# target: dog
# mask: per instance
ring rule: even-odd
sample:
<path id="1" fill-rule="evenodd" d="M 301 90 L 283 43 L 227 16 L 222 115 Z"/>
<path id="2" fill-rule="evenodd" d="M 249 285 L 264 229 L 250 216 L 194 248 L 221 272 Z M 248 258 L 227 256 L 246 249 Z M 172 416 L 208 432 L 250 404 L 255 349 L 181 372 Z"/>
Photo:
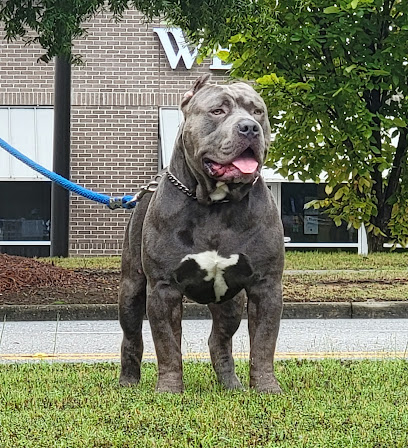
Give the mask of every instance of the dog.
<path id="1" fill-rule="evenodd" d="M 265 103 L 250 85 L 240 82 L 224 85 L 209 84 L 208 76 L 201 76 L 184 96 L 181 103 L 184 120 L 181 124 L 168 170 L 161 179 L 155 192 L 144 195 L 131 216 L 124 238 L 119 295 L 119 318 L 123 333 L 120 384 L 128 387 L 139 382 L 143 350 L 142 323 L 146 310 L 150 324 L 158 362 L 157 391 L 179 393 L 183 391 L 181 340 L 182 296 L 202 304 L 207 304 L 212 315 L 212 329 L 209 341 L 211 361 L 218 380 L 226 389 L 243 389 L 242 385 L 235 372 L 232 350 L 232 336 L 239 327 L 246 300 L 250 341 L 250 386 L 259 392 L 280 393 L 281 389 L 275 376 L 273 363 L 282 310 L 282 276 L 284 261 L 283 229 L 275 202 L 260 174 L 270 142 L 270 128 Z"/>

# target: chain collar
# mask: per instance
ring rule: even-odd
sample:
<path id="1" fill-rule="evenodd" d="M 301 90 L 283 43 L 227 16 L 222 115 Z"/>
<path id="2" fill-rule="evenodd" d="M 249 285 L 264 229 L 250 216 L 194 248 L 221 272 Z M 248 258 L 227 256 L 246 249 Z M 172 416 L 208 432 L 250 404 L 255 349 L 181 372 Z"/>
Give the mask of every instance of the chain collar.
<path id="1" fill-rule="evenodd" d="M 170 182 L 174 185 L 181 191 L 189 197 L 195 200 L 197 200 L 197 198 L 195 194 L 185 185 L 179 180 L 169 171 L 168 171 L 164 174 L 166 174 Z M 211 203 L 224 203 L 231 202 L 227 199 L 222 199 L 224 200 L 214 201 Z M 253 182 L 252 186 L 253 185 L 258 181 L 259 177 L 258 175 Z"/>
<path id="2" fill-rule="evenodd" d="M 189 197 L 195 200 L 197 200 L 197 198 L 195 194 L 186 186 L 180 181 L 171 173 L 167 170 L 166 174 L 171 183 L 174 185 L 181 191 Z M 231 202 L 227 199 L 223 199 L 225 200 L 212 201 L 213 204 L 220 203 L 224 203 Z"/>
<path id="3" fill-rule="evenodd" d="M 197 198 L 193 192 L 186 186 L 174 176 L 171 172 L 167 171 L 166 174 L 171 183 L 174 185 L 181 191 L 189 197 L 195 200 L 197 200 Z"/>

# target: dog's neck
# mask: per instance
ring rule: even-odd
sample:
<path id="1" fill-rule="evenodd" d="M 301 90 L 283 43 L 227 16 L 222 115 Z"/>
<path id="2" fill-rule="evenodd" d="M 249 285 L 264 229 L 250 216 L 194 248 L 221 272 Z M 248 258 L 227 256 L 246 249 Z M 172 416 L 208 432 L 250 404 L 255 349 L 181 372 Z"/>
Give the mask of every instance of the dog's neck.
<path id="1" fill-rule="evenodd" d="M 214 203 L 225 202 L 231 201 L 235 202 L 239 201 L 247 195 L 252 188 L 252 184 L 236 184 L 232 183 L 226 184 L 210 178 L 202 171 L 199 171 L 189 164 L 184 152 L 181 142 L 179 141 L 176 145 L 169 166 L 169 171 L 196 196 L 198 203 L 205 205 L 210 205 Z"/>

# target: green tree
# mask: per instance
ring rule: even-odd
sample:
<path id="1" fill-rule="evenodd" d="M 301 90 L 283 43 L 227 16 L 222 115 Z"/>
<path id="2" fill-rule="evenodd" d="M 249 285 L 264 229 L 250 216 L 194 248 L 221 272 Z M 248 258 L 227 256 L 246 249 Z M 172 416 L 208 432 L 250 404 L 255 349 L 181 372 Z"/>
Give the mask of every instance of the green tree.
<path id="1" fill-rule="evenodd" d="M 364 223 L 369 233 L 369 247 L 372 252 L 382 250 L 385 240 L 406 245 L 408 241 L 408 167 L 407 163 L 408 85 L 408 3 L 404 0 L 339 0 L 334 4 L 334 0 L 261 0 L 243 3 L 226 0 L 229 5 L 229 15 L 203 18 L 198 27 L 192 27 L 186 19 L 175 14 L 173 20 L 185 27 L 193 40 L 204 42 L 204 48 L 227 47 L 230 51 L 221 51 L 219 55 L 233 63 L 232 76 L 255 80 L 268 106 L 273 130 L 277 136 L 271 147 L 269 164 L 290 180 L 295 173 L 303 180 L 311 179 L 318 182 L 321 172 L 327 173 L 326 199 L 310 203 L 316 208 L 324 208 L 338 226 L 343 221 L 356 228 Z"/>

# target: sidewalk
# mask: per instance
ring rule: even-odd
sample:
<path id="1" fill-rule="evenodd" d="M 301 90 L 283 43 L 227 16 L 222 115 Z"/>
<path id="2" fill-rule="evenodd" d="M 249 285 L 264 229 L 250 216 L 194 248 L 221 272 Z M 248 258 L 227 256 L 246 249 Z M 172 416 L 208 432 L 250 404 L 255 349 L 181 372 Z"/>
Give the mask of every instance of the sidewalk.
<path id="1" fill-rule="evenodd" d="M 408 318 L 408 301 L 388 301 L 386 302 L 330 302 L 284 303 L 283 319 L 332 319 L 339 318 L 343 319 L 390 318 Z M 117 304 L 104 305 L 32 305 L 16 306 L 8 305 L 0 306 L 0 321 L 51 321 L 59 319 L 64 321 L 75 320 L 117 320 L 118 308 Z M 189 303 L 184 305 L 183 320 L 197 319 L 211 319 L 207 306 Z"/>
<path id="2" fill-rule="evenodd" d="M 333 319 L 329 320 L 315 319 L 290 319 L 282 321 L 278 340 L 276 359 L 306 358 L 311 359 L 333 358 L 342 359 L 365 359 L 408 358 L 408 322 L 403 319 Z M 3 322 L 0 326 L 0 363 L 19 362 L 96 362 L 107 361 L 118 362 L 122 337 L 122 332 L 118 321 L 103 321 Z M 185 320 L 183 324 L 182 351 L 184 359 L 209 360 L 207 340 L 211 330 L 211 320 Z M 243 320 L 233 340 L 233 350 L 235 359 L 249 359 L 249 339 L 247 325 L 247 320 Z M 149 362 L 156 359 L 149 323 L 145 322 L 143 327 L 144 351 L 144 359 Z"/>

